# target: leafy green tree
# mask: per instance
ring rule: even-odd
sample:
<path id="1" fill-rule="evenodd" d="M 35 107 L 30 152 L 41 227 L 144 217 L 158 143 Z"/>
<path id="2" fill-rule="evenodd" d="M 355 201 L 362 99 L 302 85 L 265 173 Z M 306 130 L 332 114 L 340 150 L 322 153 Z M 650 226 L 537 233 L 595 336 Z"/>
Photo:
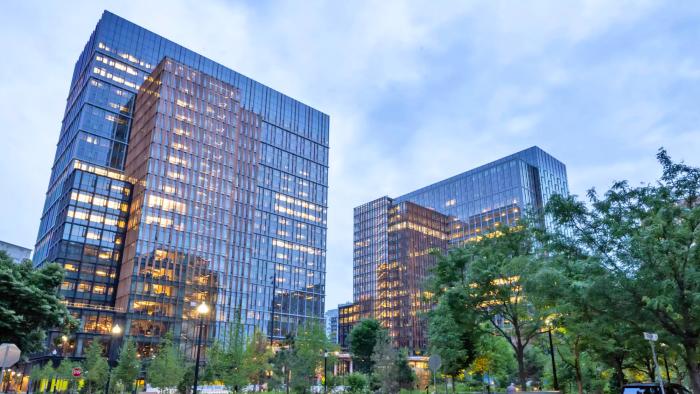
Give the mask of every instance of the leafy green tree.
<path id="1" fill-rule="evenodd" d="M 313 382 L 317 372 L 322 365 L 325 351 L 329 349 L 330 345 L 326 338 L 325 331 L 325 327 L 315 322 L 308 322 L 299 328 L 294 343 L 291 367 L 291 386 L 295 392 L 299 392 L 306 393 Z"/>
<path id="2" fill-rule="evenodd" d="M 368 386 L 368 380 L 366 375 L 358 372 L 354 372 L 347 376 L 346 381 L 350 393 L 364 393 Z"/>
<path id="3" fill-rule="evenodd" d="M 450 376 L 453 380 L 474 361 L 476 343 L 484 330 L 478 328 L 478 316 L 474 311 L 464 308 L 465 302 L 462 289 L 458 287 L 442 292 L 436 307 L 428 313 L 428 336 L 431 354 L 437 354 L 441 356 L 442 362 L 442 370 L 445 375 Z"/>
<path id="4" fill-rule="evenodd" d="M 256 329 L 253 335 L 248 342 L 245 350 L 244 361 L 245 368 L 250 382 L 256 385 L 261 385 L 264 381 L 268 371 L 271 369 L 270 361 L 273 356 L 273 352 L 268 343 L 268 339 L 261 331 Z"/>
<path id="5" fill-rule="evenodd" d="M 561 228 L 556 241 L 561 245 L 576 252 L 578 262 L 586 262 L 598 269 L 605 270 L 612 279 L 608 282 L 610 292 L 622 295 L 621 301 L 632 306 L 636 316 L 634 321 L 643 323 L 647 331 L 657 331 L 662 340 L 679 346 L 693 393 L 700 394 L 700 301 L 700 176 L 700 169 L 673 162 L 663 148 L 657 156 L 664 172 L 657 183 L 632 187 L 626 182 L 617 182 L 601 197 L 592 189 L 588 194 L 588 204 L 573 197 L 553 198 L 548 205 L 548 210 L 556 224 Z M 607 314 L 614 320 L 631 320 L 625 312 L 615 317 L 616 311 L 624 308 L 616 308 Z M 642 329 L 636 335 L 641 339 Z"/>
<path id="6" fill-rule="evenodd" d="M 639 324 L 636 305 L 619 286 L 619 279 L 597 261 L 580 252 L 579 245 L 569 244 L 560 234 L 548 232 L 539 235 L 548 256 L 547 260 L 531 273 L 526 281 L 528 297 L 541 310 L 549 310 L 548 326 L 542 329 L 551 330 L 557 345 L 557 355 L 564 357 L 561 361 L 569 365 L 579 391 L 584 390 L 583 372 L 580 358 L 586 354 L 589 359 L 595 359 L 614 370 L 614 382 L 613 391 L 618 391 L 624 383 L 625 376 L 624 371 L 631 361 L 630 356 L 639 352 L 638 332 L 642 329 Z M 614 311 L 609 307 L 615 305 Z"/>
<path id="7" fill-rule="evenodd" d="M 103 348 L 97 339 L 94 339 L 86 349 L 83 364 L 84 373 L 83 374 L 86 385 L 87 392 L 91 394 L 95 392 L 99 392 L 104 390 L 109 372 L 108 360 L 103 355 Z"/>
<path id="8" fill-rule="evenodd" d="M 182 379 L 177 383 L 177 389 L 179 394 L 190 394 L 192 387 L 194 383 L 194 363 L 186 363 L 184 367 L 183 366 L 184 371 Z"/>
<path id="9" fill-rule="evenodd" d="M 414 388 L 416 379 L 413 370 L 409 367 L 407 355 L 405 351 L 399 351 L 393 348 L 387 330 L 381 329 L 377 334 L 377 338 L 374 350 L 372 355 L 373 369 L 373 381 L 375 382 L 379 392 L 384 393 L 395 393 L 402 389 L 411 390 Z"/>
<path id="10" fill-rule="evenodd" d="M 130 392 L 133 390 L 135 381 L 138 377 L 141 369 L 141 363 L 137 356 L 137 350 L 135 342 L 129 338 L 125 342 L 120 351 L 117 365 L 113 371 L 113 376 L 116 382 L 122 385 L 126 390 Z"/>
<path id="11" fill-rule="evenodd" d="M 290 371 L 291 365 L 293 361 L 294 337 L 288 334 L 281 344 L 280 348 L 273 356 L 272 364 L 273 366 L 273 377 L 272 386 L 281 389 L 289 386 Z"/>
<path id="12" fill-rule="evenodd" d="M 363 319 L 352 329 L 349 335 L 349 342 L 350 352 L 352 356 L 355 369 L 360 372 L 367 373 L 371 373 L 373 365 L 372 356 L 377 340 L 378 332 L 382 329 L 380 323 L 374 319 Z"/>
<path id="13" fill-rule="evenodd" d="M 154 358 L 150 363 L 147 370 L 147 376 L 150 384 L 155 387 L 161 390 L 176 386 L 182 379 L 185 373 L 185 363 L 183 358 L 172 340 L 172 335 L 169 331 L 162 339 L 160 346 Z"/>
<path id="14" fill-rule="evenodd" d="M 397 355 L 397 351 L 393 349 L 386 329 L 382 329 L 377 332 L 376 342 L 371 359 L 373 366 L 373 375 L 378 384 L 378 392 L 386 394 L 399 392 L 398 369 L 396 361 Z"/>
<path id="15" fill-rule="evenodd" d="M 47 264 L 39 269 L 33 268 L 31 261 L 27 260 L 19 264 L 15 263 L 4 251 L 0 251 L 0 343 L 8 342 L 16 344 L 24 354 L 30 354 L 42 350 L 46 331 L 56 327 L 63 328 L 74 327 L 77 322 L 70 315 L 65 305 L 61 303 L 58 293 L 58 289 L 63 279 L 64 272 L 61 266 L 57 264 Z"/>
<path id="16" fill-rule="evenodd" d="M 48 361 L 43 366 L 35 365 L 32 369 L 30 375 L 32 382 L 36 389 L 42 389 L 42 392 L 46 392 L 46 390 L 50 388 L 51 380 L 56 376 L 56 372 L 52 365 L 52 361 Z M 47 385 L 43 387 L 40 386 L 43 380 L 47 380 Z"/>
<path id="17" fill-rule="evenodd" d="M 237 321 L 229 326 L 225 334 L 223 343 L 216 341 L 209 350 L 207 366 L 205 372 L 206 380 L 211 381 L 222 381 L 227 388 L 231 391 L 237 392 L 248 384 L 247 369 L 245 363 L 246 339 L 239 321 Z"/>
<path id="18" fill-rule="evenodd" d="M 525 221 L 521 221 L 514 227 L 501 226 L 493 229 L 491 233 L 481 239 L 449 252 L 447 257 L 439 259 L 433 272 L 432 287 L 438 296 L 456 294 L 455 298 L 463 301 L 463 308 L 476 312 L 482 321 L 489 322 L 494 330 L 512 345 L 517 361 L 519 381 L 522 389 L 526 390 L 525 350 L 534 338 L 539 335 L 545 314 L 534 307 L 525 296 L 523 281 L 527 278 L 531 270 L 541 262 L 537 254 L 535 233 L 531 224 Z"/>
<path id="19" fill-rule="evenodd" d="M 397 370 L 397 380 L 400 389 L 407 390 L 414 390 L 416 383 L 416 375 L 411 367 L 408 362 L 408 355 L 406 350 L 403 349 L 397 352 L 395 362 Z"/>
<path id="20" fill-rule="evenodd" d="M 483 377 L 487 375 L 502 385 L 507 384 L 517 371 L 517 366 L 512 348 L 506 340 L 502 336 L 489 333 L 480 337 L 476 349 L 476 356 L 470 368 L 471 371 Z"/>

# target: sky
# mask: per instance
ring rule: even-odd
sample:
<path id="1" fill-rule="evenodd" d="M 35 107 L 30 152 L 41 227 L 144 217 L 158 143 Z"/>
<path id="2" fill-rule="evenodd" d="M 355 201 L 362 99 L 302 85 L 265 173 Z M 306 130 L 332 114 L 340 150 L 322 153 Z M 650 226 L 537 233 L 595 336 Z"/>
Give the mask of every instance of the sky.
<path id="1" fill-rule="evenodd" d="M 0 184 L 0 240 L 34 248 L 73 67 L 104 8 L 113 12 L 328 114 L 331 118 L 326 309 L 352 299 L 352 267 L 353 207 L 382 196 L 397 196 L 536 144 L 566 164 L 571 192 L 582 196 L 591 187 L 604 192 L 613 181 L 627 179 L 633 184 L 655 181 L 660 172 L 654 154 L 664 146 L 673 158 L 700 167 L 700 3 L 692 1 L 435 1 L 213 1 L 15 1 L 4 2 L 0 20 Z"/>

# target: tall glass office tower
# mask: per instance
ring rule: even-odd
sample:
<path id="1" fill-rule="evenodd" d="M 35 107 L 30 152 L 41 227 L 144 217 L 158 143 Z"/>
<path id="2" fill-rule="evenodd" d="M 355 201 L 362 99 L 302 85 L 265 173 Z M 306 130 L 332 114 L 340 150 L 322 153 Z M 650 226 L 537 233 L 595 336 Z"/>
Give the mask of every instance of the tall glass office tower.
<path id="1" fill-rule="evenodd" d="M 182 344 L 193 344 L 193 309 L 202 300 L 212 305 L 207 332 L 209 339 L 219 336 L 225 323 L 238 318 L 249 332 L 257 328 L 277 340 L 294 331 L 299 322 L 312 318 L 322 322 L 324 312 L 329 116 L 117 16 L 105 10 L 75 66 L 36 245 L 34 263 L 59 262 L 67 272 L 61 291 L 73 315 L 81 320 L 77 334 L 57 350 L 79 356 L 89 340 L 108 333 L 117 322 L 138 342 L 140 354 L 147 355 L 159 336 L 169 329 Z M 52 333 L 49 342 L 54 344 L 57 333 Z"/>
<path id="2" fill-rule="evenodd" d="M 353 304 L 339 307 L 340 335 L 341 346 L 347 347 L 347 332 L 361 318 L 374 317 L 387 328 L 395 346 L 409 349 L 414 354 L 418 355 L 427 350 L 425 321 L 419 316 L 432 306 L 424 301 L 423 293 L 424 283 L 435 263 L 435 257 L 429 253 L 434 250 L 445 251 L 449 248 L 480 237 L 498 224 L 513 224 L 528 210 L 540 210 L 553 194 L 568 195 L 568 185 L 565 165 L 537 147 L 527 149 L 396 198 L 382 197 L 354 209 Z"/>

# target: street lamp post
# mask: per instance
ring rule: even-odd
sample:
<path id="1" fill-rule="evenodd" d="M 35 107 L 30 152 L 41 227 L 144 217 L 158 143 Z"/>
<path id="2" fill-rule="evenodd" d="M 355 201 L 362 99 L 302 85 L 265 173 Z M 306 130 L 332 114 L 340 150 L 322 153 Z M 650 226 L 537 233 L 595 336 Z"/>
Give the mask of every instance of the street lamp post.
<path id="1" fill-rule="evenodd" d="M 204 325 L 204 316 L 209 313 L 209 308 L 204 301 L 195 309 L 200 318 L 199 323 L 198 343 L 197 344 L 196 359 L 194 379 L 193 390 L 193 394 L 197 394 L 200 357 L 201 348 L 202 342 L 202 336 Z"/>
<path id="2" fill-rule="evenodd" d="M 116 323 L 111 330 L 111 334 L 108 347 L 108 373 L 106 385 L 105 390 L 105 394 L 109 394 L 110 383 L 113 365 L 114 364 L 113 355 L 113 344 L 115 337 L 121 336 L 122 331 L 121 327 Z"/>
<path id="3" fill-rule="evenodd" d="M 324 349 L 324 372 L 323 370 L 324 376 L 324 393 L 327 393 L 327 365 L 328 351 Z"/>

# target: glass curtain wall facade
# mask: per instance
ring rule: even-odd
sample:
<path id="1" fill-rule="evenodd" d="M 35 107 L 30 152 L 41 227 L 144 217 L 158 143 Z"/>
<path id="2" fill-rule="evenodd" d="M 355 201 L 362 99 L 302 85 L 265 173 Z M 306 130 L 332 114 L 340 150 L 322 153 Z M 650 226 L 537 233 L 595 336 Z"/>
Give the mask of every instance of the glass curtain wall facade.
<path id="1" fill-rule="evenodd" d="M 389 331 L 395 346 L 408 348 L 412 354 L 419 355 L 427 349 L 425 322 L 419 317 L 420 313 L 428 310 L 431 306 L 423 301 L 423 284 L 435 262 L 435 257 L 429 254 L 434 250 L 445 251 L 464 242 L 476 240 L 499 224 L 512 225 L 528 210 L 541 210 L 553 194 L 569 195 L 565 165 L 536 146 L 525 150 L 396 198 L 383 197 L 356 208 L 354 222 L 354 297 L 352 306 L 346 305 L 345 310 L 355 309 L 361 318 L 377 318 Z M 340 332 L 349 332 L 354 321 L 343 319 L 341 310 Z"/>
<path id="2" fill-rule="evenodd" d="M 214 158 L 207 169 L 194 160 L 192 168 L 177 170 L 187 178 L 202 173 L 206 178 L 219 169 L 233 190 L 228 209 L 244 222 L 224 231 L 216 232 L 200 221 L 185 224 L 215 235 L 209 239 L 216 251 L 216 259 L 198 259 L 184 248 L 164 259 L 183 262 L 195 271 L 212 270 L 209 284 L 215 284 L 217 298 L 221 289 L 236 295 L 243 324 L 250 330 L 257 327 L 275 338 L 282 338 L 304 319 L 323 319 L 324 302 L 329 122 L 328 116 L 215 62 L 109 12 L 105 11 L 75 65 L 33 258 L 36 266 L 53 261 L 63 264 L 68 274 L 61 290 L 72 313 L 82 321 L 77 334 L 71 337 L 71 355 L 79 355 L 92 337 L 108 333 L 115 321 L 126 325 L 126 333 L 130 335 L 135 315 L 133 300 L 123 301 L 138 291 L 149 292 L 165 297 L 166 288 L 148 285 L 148 290 L 141 290 L 139 282 L 120 277 L 120 271 L 133 276 L 132 268 L 139 267 L 146 251 L 138 248 L 149 210 L 163 210 L 164 200 L 153 199 L 150 207 L 149 192 L 139 191 L 140 200 L 131 198 L 140 185 L 125 172 L 134 121 L 136 94 L 165 57 L 236 92 L 234 100 L 240 109 L 236 119 L 247 119 L 242 128 L 248 130 L 251 124 L 256 124 L 256 137 L 240 137 L 247 142 L 235 154 L 256 154 L 255 168 L 244 174 L 224 170 Z M 217 206 L 211 194 L 206 198 L 196 195 L 173 196 L 174 202 Z M 213 275 L 225 264 L 242 279 L 230 290 L 226 278 Z M 219 252 L 229 236 L 236 241 L 235 257 Z M 166 327 L 156 324 L 151 327 L 136 323 L 133 333 L 156 332 Z M 149 320 L 158 321 L 155 317 L 164 312 L 141 303 Z M 216 322 L 225 321 L 229 316 L 217 309 L 211 318 Z M 161 186 L 173 180 L 159 167 L 157 176 L 163 179 Z M 136 222 L 129 211 L 141 215 L 138 227 L 126 227 Z M 199 108 L 196 119 L 213 119 Z M 192 154 L 178 151 L 173 160 Z M 117 283 L 124 287 L 117 302 Z M 180 247 L 173 239 L 169 251 Z M 153 172 L 145 181 L 152 182 L 157 173 Z M 55 342 L 57 333 L 52 333 L 49 342 Z M 128 239 L 134 250 L 124 248 Z M 153 222 L 160 232 L 166 229 Z M 183 167 L 182 162 L 167 164 Z M 208 335 L 218 335 L 214 328 Z M 200 140 L 204 147 L 210 141 Z"/>

